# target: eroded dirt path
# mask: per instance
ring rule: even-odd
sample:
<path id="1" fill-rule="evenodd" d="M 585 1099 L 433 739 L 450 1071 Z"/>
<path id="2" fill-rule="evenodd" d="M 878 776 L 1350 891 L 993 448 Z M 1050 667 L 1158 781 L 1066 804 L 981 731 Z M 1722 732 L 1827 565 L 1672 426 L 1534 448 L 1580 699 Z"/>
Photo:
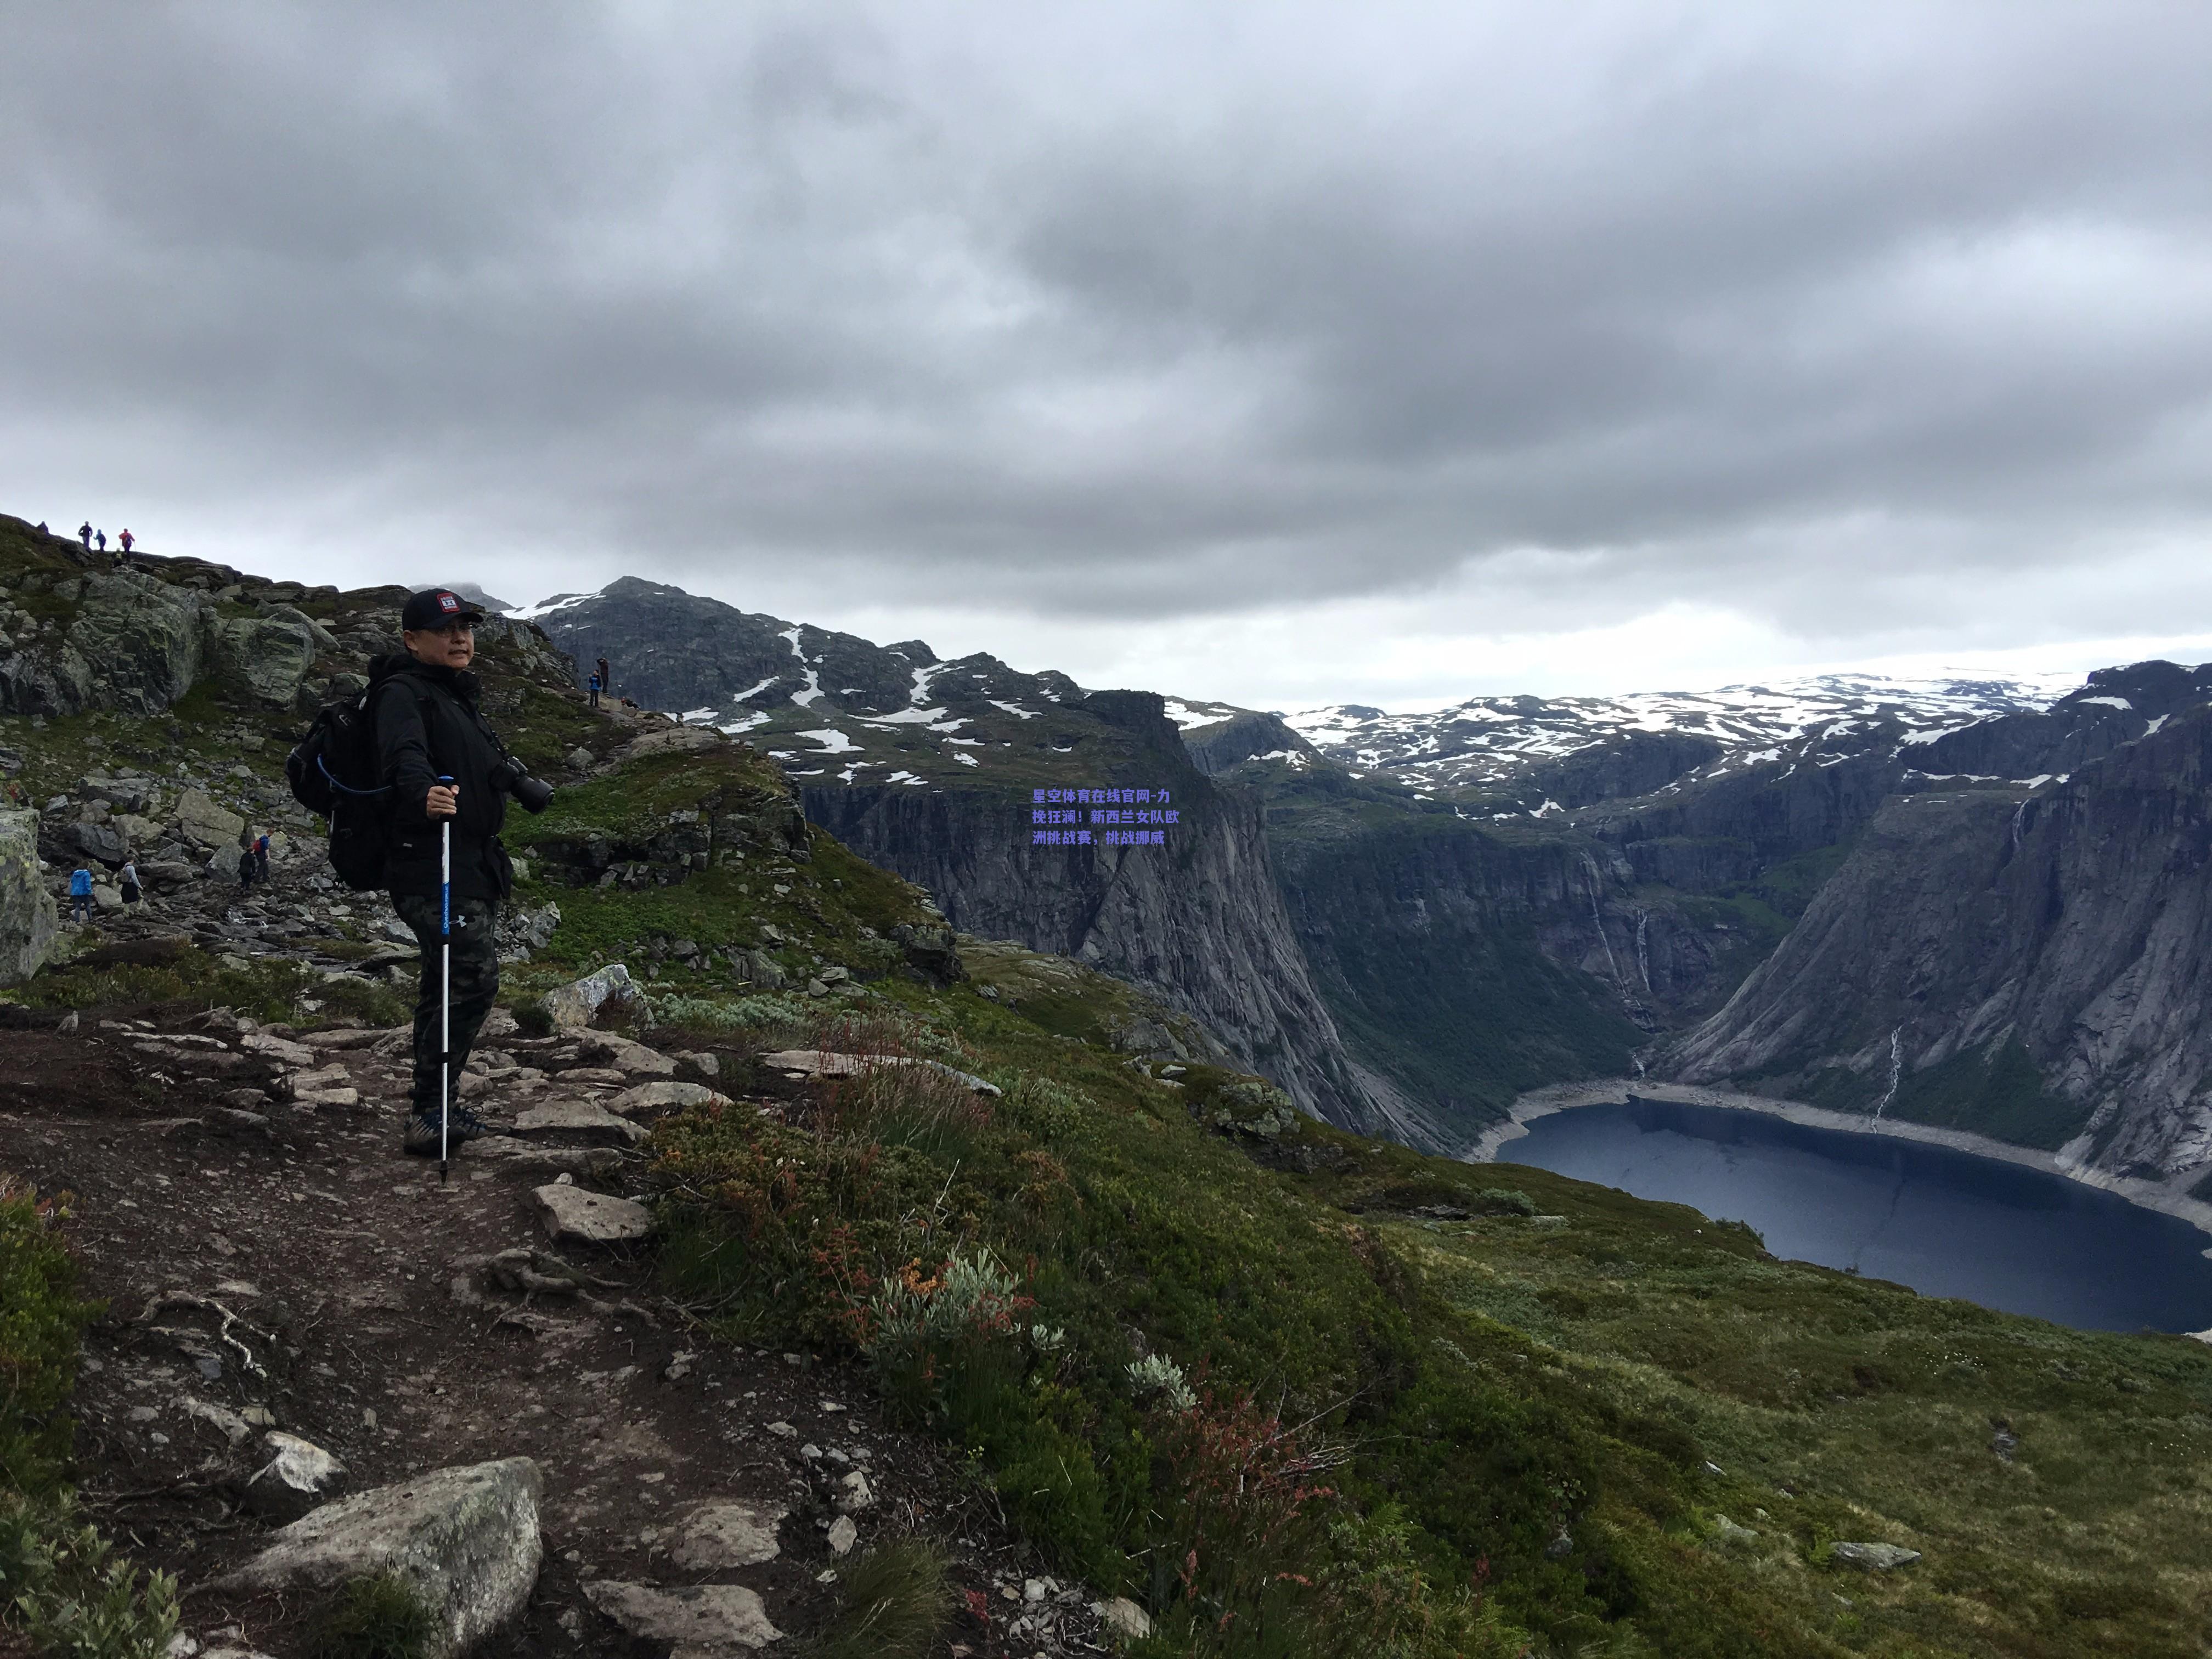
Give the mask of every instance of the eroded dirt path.
<path id="1" fill-rule="evenodd" d="M 622 1130 L 559 1131 L 473 1145 L 454 1159 L 450 1185 L 398 1146 L 405 1050 L 398 1034 L 240 1030 L 235 1020 L 115 1009 L 88 1012 L 74 1032 L 26 1027 L 0 1030 L 0 1159 L 46 1190 L 76 1194 L 70 1235 L 106 1313 L 88 1332 L 76 1408 L 80 1492 L 89 1510 L 137 1559 L 179 1575 L 193 1635 L 289 1655 L 311 1608 L 204 1588 L 259 1547 L 283 1515 L 258 1513 L 244 1484 L 268 1459 L 271 1428 L 313 1442 L 347 1465 L 340 1492 L 361 1491 L 443 1467 L 525 1455 L 543 1465 L 544 1566 L 525 1620 L 480 1652 L 665 1652 L 629 1638 L 586 1599 L 592 1580 L 748 1585 L 781 1631 L 802 1634 L 824 1615 L 841 1497 L 860 1547 L 893 1529 L 920 1526 L 952 1544 L 968 1607 L 948 1633 L 947 1652 L 1033 1654 L 1103 1650 L 1085 1593 L 1059 1584 L 1007 1534 L 992 1501 L 932 1443 L 886 1426 L 857 1374 L 810 1355 L 709 1341 L 653 1290 L 649 1246 L 590 1247 L 549 1239 L 533 1191 L 562 1176 L 599 1192 L 621 1193 L 643 1163 Z M 508 1021 L 489 1027 L 468 1098 L 494 1122 L 551 1103 L 602 1108 L 672 1071 L 672 1059 L 615 1039 L 520 1042 Z M 707 1501 L 736 1502 L 767 1518 L 775 1557 L 736 1567 L 679 1564 L 683 1520 Z M 585 1281 L 575 1295 L 512 1289 L 574 1273 Z M 714 1085 L 701 1061 L 685 1059 L 678 1080 Z"/>

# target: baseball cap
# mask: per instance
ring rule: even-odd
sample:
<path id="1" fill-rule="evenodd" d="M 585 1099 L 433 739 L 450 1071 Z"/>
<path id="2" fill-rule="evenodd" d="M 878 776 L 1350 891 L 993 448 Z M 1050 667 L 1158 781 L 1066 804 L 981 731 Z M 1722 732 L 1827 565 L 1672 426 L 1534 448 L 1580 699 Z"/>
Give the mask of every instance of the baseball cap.
<path id="1" fill-rule="evenodd" d="M 408 599 L 402 613 L 401 624 L 404 630 L 413 631 L 441 629 L 460 620 L 474 621 L 484 614 L 481 607 L 447 589 L 434 588 L 416 592 Z"/>

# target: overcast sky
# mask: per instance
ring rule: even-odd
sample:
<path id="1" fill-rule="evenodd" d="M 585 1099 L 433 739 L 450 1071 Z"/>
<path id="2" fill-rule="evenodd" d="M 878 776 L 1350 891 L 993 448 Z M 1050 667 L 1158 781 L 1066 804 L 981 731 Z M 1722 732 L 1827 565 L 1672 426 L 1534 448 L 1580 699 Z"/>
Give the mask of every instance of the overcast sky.
<path id="1" fill-rule="evenodd" d="M 2152 653 L 2212 656 L 2212 9 L 2199 3 L 1476 4 L 685 6 L 0 4 L 0 512 L 136 532 L 149 547 L 319 581 L 473 580 L 516 602 L 641 574 L 779 615 L 1076 675 L 1270 707 L 1690 686 L 1843 664 L 2077 665 Z"/>

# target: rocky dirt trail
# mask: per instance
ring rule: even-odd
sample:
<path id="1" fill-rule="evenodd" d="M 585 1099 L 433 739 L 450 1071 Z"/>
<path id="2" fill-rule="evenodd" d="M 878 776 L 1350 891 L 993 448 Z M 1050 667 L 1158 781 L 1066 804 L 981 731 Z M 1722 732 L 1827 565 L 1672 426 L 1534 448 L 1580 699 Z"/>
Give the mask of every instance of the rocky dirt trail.
<path id="1" fill-rule="evenodd" d="M 295 1654 L 324 1592 L 218 1585 L 269 1545 L 273 1530 L 314 1505 L 455 1468 L 524 1457 L 537 1464 L 543 1560 L 519 1614 L 474 1650 L 495 1655 L 599 1653 L 735 1653 L 802 1638 L 827 1615 L 839 1559 L 887 1534 L 918 1527 L 952 1547 L 963 1605 L 943 1650 L 952 1654 L 1078 1654 L 1105 1647 L 1087 1592 L 1058 1583 L 1007 1532 L 990 1496 L 933 1443 L 886 1426 L 858 1373 L 812 1355 L 714 1341 L 654 1288 L 646 1213 L 624 1200 L 646 1161 L 635 1146 L 654 1115 L 703 1097 L 740 1054 L 665 1054 L 608 1032 L 526 1040 L 496 1012 L 463 1087 L 470 1104 L 511 1133 L 466 1147 L 441 1187 L 436 1164 L 399 1152 L 405 1032 L 263 1029 L 227 1013 L 106 1008 L 76 1018 L 6 1009 L 0 1129 L 9 1164 L 46 1191 L 75 1193 L 72 1236 L 105 1314 L 89 1330 L 76 1409 L 79 1485 L 88 1509 L 137 1559 L 179 1575 L 195 1650 Z M 789 1110 L 814 1083 L 778 1073 L 739 1097 L 769 1113 Z M 319 1481 L 317 1452 L 343 1466 Z"/>

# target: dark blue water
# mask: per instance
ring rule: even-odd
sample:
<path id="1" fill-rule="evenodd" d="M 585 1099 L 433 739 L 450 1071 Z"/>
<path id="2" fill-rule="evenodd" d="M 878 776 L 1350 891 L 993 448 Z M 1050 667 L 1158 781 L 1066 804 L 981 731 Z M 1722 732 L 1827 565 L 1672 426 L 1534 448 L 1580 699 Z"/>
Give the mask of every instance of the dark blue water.
<path id="1" fill-rule="evenodd" d="M 1626 1104 L 1581 1107 L 1533 1121 L 1525 1137 L 1505 1143 L 1498 1157 L 1750 1224 L 1775 1255 L 1849 1269 L 1945 1296 L 2088 1329 L 2193 1331 L 2212 1328 L 2212 1261 L 2202 1254 L 2212 1239 L 2183 1221 L 2042 1170 L 1890 1136 L 1811 1127 L 1758 1113 L 1633 1098 Z"/>

